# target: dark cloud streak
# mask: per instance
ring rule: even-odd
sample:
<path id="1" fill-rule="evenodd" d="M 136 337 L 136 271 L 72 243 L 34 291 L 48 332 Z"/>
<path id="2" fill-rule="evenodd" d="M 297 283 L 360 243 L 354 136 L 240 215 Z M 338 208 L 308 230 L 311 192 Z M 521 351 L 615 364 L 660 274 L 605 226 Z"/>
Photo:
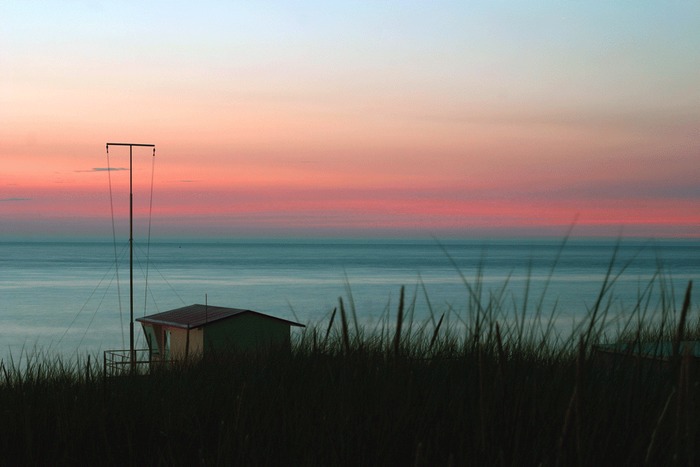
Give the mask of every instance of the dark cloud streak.
<path id="1" fill-rule="evenodd" d="M 74 172 L 81 173 L 90 173 L 99 172 L 118 171 L 125 171 L 129 170 L 127 168 L 117 167 L 107 168 L 109 167 L 97 167 L 89 170 L 77 170 Z"/>

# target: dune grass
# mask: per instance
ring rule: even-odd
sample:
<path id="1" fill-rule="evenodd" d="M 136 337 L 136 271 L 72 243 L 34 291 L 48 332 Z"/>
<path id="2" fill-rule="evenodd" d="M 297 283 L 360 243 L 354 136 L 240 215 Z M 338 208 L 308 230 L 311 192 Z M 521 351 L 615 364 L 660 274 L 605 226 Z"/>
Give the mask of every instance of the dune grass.
<path id="1" fill-rule="evenodd" d="M 504 287 L 490 292 L 466 279 L 468 310 L 447 326 L 452 310 L 435 313 L 428 298 L 430 317 L 424 322 L 414 322 L 415 297 L 408 301 L 402 288 L 398 307 L 378 328 L 363 328 L 357 320 L 353 304 L 348 311 L 342 298 L 327 320 L 296 334 L 292 352 L 228 353 L 154 369 L 149 373 L 103 378 L 94 358 L 67 365 L 42 355 L 27 360 L 22 368 L 3 362 L 0 367 L 0 464 L 193 465 L 694 465 L 700 458 L 700 398 L 695 359 L 681 353 L 680 341 L 697 337 L 698 328 L 691 304 L 691 283 L 679 307 L 664 287 L 646 288 L 624 319 L 615 321 L 610 315 L 608 295 L 615 276 L 611 267 L 587 317 L 566 336 L 555 326 L 556 314 L 539 306 L 527 311 L 527 304 L 506 306 Z M 660 343 L 668 339 L 674 346 L 668 361 L 654 361 L 629 355 L 603 360 L 595 349 L 598 342 Z"/>

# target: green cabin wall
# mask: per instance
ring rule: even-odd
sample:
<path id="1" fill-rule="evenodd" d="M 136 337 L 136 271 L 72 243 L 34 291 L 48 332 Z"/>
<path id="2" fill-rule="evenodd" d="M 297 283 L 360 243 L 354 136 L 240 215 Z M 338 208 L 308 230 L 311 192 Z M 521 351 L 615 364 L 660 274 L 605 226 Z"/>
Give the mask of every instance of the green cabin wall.
<path id="1" fill-rule="evenodd" d="M 283 349 L 290 349 L 290 326 L 281 321 L 252 313 L 246 313 L 208 325 L 204 328 L 204 350 L 219 350 L 226 349 L 246 351 L 273 347 Z"/>

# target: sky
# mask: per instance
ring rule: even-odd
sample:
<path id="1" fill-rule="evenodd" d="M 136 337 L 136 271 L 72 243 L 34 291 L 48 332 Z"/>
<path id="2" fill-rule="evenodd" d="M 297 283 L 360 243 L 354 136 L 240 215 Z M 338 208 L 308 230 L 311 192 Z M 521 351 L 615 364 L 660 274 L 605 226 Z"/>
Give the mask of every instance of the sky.
<path id="1" fill-rule="evenodd" d="M 129 149 L 105 145 L 109 142 L 155 143 L 155 158 L 149 148 L 133 148 L 135 231 L 137 235 L 214 238 L 326 236 L 473 237 L 496 236 L 563 236 L 570 227 L 581 236 L 700 237 L 700 3 L 695 1 L 332 1 L 27 1 L 4 0 L 0 8 L 0 238 L 112 237 L 112 218 L 121 236 L 129 212 Z"/>

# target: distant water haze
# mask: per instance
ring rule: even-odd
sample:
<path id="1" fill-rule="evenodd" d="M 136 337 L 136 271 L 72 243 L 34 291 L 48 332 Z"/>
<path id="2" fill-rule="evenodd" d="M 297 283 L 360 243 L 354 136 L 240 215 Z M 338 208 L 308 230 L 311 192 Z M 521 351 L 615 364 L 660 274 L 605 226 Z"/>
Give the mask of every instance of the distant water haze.
<path id="1" fill-rule="evenodd" d="M 401 285 L 406 286 L 406 303 L 411 305 L 413 322 L 421 324 L 443 313 L 452 326 L 463 326 L 469 319 L 467 312 L 473 293 L 479 293 L 483 303 L 500 303 L 502 319 L 513 318 L 515 310 L 522 310 L 527 292 L 527 318 L 533 318 L 545 286 L 549 281 L 541 308 L 545 320 L 554 307 L 556 327 L 563 333 L 569 332 L 594 304 L 615 250 L 615 240 L 572 239 L 564 248 L 550 277 L 562 240 L 398 240 L 279 239 L 218 242 L 155 242 L 135 245 L 135 317 L 196 303 L 251 309 L 307 324 L 324 323 L 342 296 L 348 312 L 354 306 L 359 324 L 367 329 L 394 325 Z M 78 354 L 97 354 L 106 349 L 129 348 L 128 243 L 116 247 L 109 242 L 0 242 L 0 358 L 20 361 L 25 354 L 44 353 L 72 358 Z M 636 305 L 651 280 L 653 284 L 647 307 L 653 319 L 663 286 L 668 298 L 680 302 L 688 280 L 697 280 L 700 261 L 700 242 L 693 240 L 642 241 L 629 239 L 621 241 L 612 272 L 617 281 L 604 303 L 612 315 L 629 312 Z M 137 323 L 136 327 L 137 347 L 146 346 Z"/>

